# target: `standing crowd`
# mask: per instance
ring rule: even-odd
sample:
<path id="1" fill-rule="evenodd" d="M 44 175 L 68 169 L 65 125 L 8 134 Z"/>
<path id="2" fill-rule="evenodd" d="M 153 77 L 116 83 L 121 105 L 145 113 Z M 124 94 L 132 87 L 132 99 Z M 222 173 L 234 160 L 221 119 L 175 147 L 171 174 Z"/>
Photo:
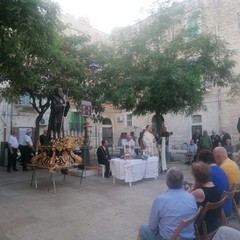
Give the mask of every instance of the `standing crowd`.
<path id="1" fill-rule="evenodd" d="M 202 134 L 201 133 L 199 129 L 197 128 L 194 133 L 191 140 L 190 139 L 190 143 L 188 146 L 186 154 L 185 152 L 185 157 L 186 159 L 185 164 L 191 164 L 191 163 L 196 161 L 198 153 L 202 150 L 207 149 L 212 150 L 219 146 L 221 146 L 225 148 L 227 152 L 229 158 L 232 159 L 233 155 L 233 149 L 234 151 L 231 141 L 231 137 L 229 133 L 228 133 L 224 130 L 222 130 L 222 138 L 213 130 L 211 135 L 209 137 L 207 130 L 204 130 Z"/>

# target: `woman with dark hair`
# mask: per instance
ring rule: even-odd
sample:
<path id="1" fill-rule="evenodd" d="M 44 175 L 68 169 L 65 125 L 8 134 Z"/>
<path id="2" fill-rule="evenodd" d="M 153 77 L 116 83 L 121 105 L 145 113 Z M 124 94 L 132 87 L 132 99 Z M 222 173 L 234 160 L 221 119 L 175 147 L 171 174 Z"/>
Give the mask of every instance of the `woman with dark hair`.
<path id="1" fill-rule="evenodd" d="M 198 205 L 204 207 L 208 201 L 212 203 L 217 202 L 221 199 L 220 198 L 217 189 L 214 184 L 210 181 L 211 177 L 211 171 L 209 165 L 206 164 L 202 162 L 196 162 L 198 163 L 193 163 L 192 168 L 192 173 L 194 177 L 195 181 L 190 192 L 192 193 L 195 198 Z M 206 214 L 204 220 L 206 224 L 208 233 L 209 232 L 211 232 L 218 228 L 219 224 L 218 223 L 220 215 L 220 209 L 215 209 L 217 210 L 209 210 Z M 201 232 L 201 229 L 198 230 Z"/>

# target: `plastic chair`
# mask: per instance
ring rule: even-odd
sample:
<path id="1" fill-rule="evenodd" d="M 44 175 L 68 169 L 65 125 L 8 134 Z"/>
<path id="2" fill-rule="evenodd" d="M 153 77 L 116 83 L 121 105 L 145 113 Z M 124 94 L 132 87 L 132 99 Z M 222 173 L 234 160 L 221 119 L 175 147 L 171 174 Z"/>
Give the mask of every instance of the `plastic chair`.
<path id="1" fill-rule="evenodd" d="M 182 231 L 185 228 L 196 221 L 200 215 L 203 208 L 200 206 L 196 214 L 192 217 L 188 219 L 184 220 L 181 221 L 174 233 L 172 237 L 172 240 L 178 239 L 179 235 Z"/>
<path id="2" fill-rule="evenodd" d="M 100 169 L 101 167 L 102 178 L 104 178 L 105 171 L 105 167 L 106 168 L 104 164 L 99 164 Z"/>
<path id="3" fill-rule="evenodd" d="M 231 200 L 233 204 L 233 202 L 235 193 L 235 191 L 228 192 L 224 191 L 222 195 L 221 199 L 225 197 L 226 199 L 226 201 Z M 227 225 L 229 224 L 228 219 L 229 221 L 232 217 L 234 213 L 234 203 L 233 206 L 233 214 L 232 214 L 229 216 L 227 218 L 225 214 L 226 224 Z"/>
<path id="4" fill-rule="evenodd" d="M 220 201 L 213 203 L 207 202 L 202 211 L 199 217 L 196 221 L 194 225 L 195 228 L 196 240 L 204 240 L 211 239 L 214 235 L 216 233 L 217 229 L 210 233 L 207 232 L 207 228 L 206 224 L 204 220 L 205 214 L 206 216 L 207 211 L 216 209 L 221 208 L 220 221 L 220 225 L 226 225 L 226 218 L 224 212 L 222 208 L 226 200 L 226 197 L 223 197 Z M 199 230 L 200 226 L 202 228 L 203 232 L 202 236 L 200 236 Z"/>

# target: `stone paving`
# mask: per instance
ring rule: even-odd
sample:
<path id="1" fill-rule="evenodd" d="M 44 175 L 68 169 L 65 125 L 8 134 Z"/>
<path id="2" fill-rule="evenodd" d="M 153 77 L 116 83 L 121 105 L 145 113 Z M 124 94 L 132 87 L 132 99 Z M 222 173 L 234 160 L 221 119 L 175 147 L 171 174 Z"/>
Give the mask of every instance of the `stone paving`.
<path id="1" fill-rule="evenodd" d="M 90 240 L 94 239 L 101 240 L 129 240 L 137 238 L 137 232 L 140 225 L 147 222 L 150 209 L 154 198 L 160 193 L 164 192 L 167 188 L 165 182 L 166 174 L 161 174 L 157 180 L 151 179 L 146 179 L 132 184 L 132 187 L 123 181 L 117 180 L 116 184 L 112 184 L 112 178 L 108 179 L 104 179 L 99 175 L 88 176 L 80 185 L 79 177 L 74 176 L 70 177 L 70 181 L 64 180 L 62 175 L 56 178 L 57 193 L 53 194 L 52 187 L 48 193 L 49 179 L 49 174 L 44 170 L 38 171 L 38 189 L 30 187 L 31 171 L 27 172 L 17 172 L 7 173 L 5 167 L 0 167 L 0 240 Z M 189 167 L 180 162 L 170 162 L 169 167 L 176 166 L 182 169 L 187 180 L 192 181 Z M 238 228 L 239 224 L 234 220 L 235 227 Z"/>

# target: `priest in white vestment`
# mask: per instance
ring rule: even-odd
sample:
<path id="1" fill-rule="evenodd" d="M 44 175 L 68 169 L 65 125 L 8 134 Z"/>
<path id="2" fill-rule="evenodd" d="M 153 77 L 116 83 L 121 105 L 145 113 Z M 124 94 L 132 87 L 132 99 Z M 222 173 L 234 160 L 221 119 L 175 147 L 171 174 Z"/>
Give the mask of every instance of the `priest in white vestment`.
<path id="1" fill-rule="evenodd" d="M 152 132 L 152 127 L 149 125 L 147 125 L 146 129 L 143 136 L 142 141 L 144 145 L 146 153 L 151 155 L 154 156 L 158 156 L 158 151 L 156 143 L 156 141 L 155 137 Z"/>

